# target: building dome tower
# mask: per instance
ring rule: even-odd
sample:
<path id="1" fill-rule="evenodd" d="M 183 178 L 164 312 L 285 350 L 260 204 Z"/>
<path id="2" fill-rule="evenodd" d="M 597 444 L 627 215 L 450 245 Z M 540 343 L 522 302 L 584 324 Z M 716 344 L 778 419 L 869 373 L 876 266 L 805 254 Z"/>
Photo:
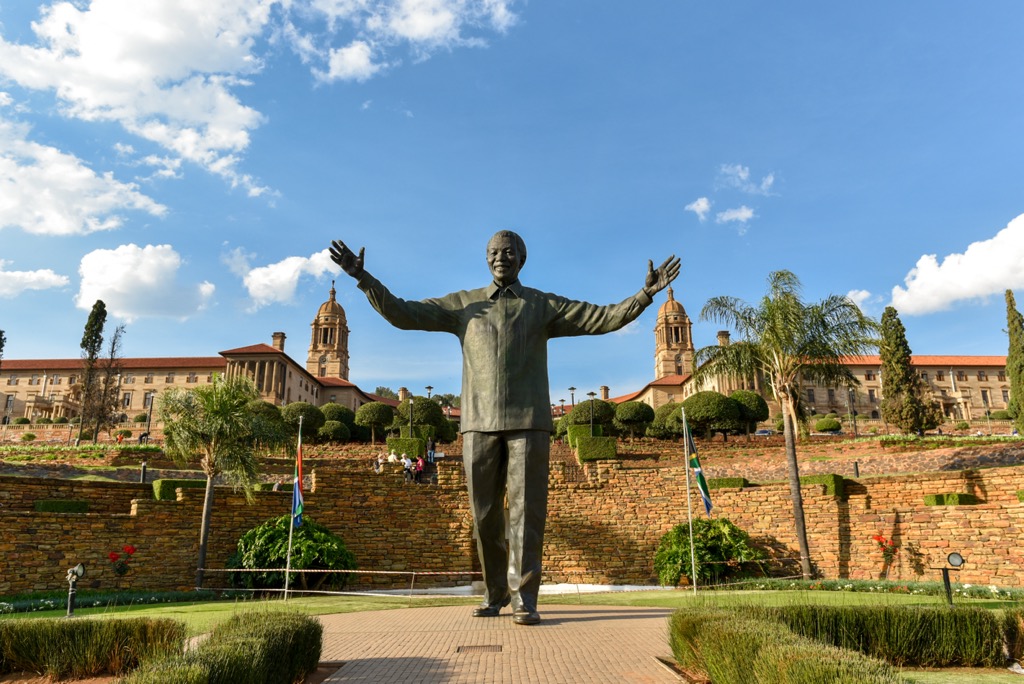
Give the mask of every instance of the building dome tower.
<path id="1" fill-rule="evenodd" d="M 675 300 L 673 290 L 670 286 L 667 290 L 667 301 L 659 308 L 655 329 L 655 379 L 671 375 L 691 374 L 695 349 L 692 340 L 692 323 L 681 303 Z"/>
<path id="2" fill-rule="evenodd" d="M 309 373 L 317 377 L 336 377 L 348 380 L 349 374 L 348 329 L 345 311 L 336 300 L 336 291 L 333 280 L 328 300 L 321 305 L 311 325 L 312 332 L 306 368 Z"/>

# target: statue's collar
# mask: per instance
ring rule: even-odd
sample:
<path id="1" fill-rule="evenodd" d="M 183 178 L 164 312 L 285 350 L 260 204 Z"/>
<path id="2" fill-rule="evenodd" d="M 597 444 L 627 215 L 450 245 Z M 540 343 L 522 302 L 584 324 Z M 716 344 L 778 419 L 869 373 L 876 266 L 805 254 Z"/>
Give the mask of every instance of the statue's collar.
<path id="1" fill-rule="evenodd" d="M 523 287 L 517 278 L 513 283 L 504 288 L 493 282 L 487 287 L 487 294 L 489 299 L 496 299 L 502 292 L 506 293 L 506 296 L 510 295 L 518 298 L 522 298 Z"/>

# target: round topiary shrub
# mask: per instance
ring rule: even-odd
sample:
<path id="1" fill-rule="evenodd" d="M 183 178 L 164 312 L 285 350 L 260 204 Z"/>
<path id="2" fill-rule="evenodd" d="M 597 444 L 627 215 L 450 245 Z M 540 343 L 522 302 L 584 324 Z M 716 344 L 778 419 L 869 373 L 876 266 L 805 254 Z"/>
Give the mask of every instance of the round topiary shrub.
<path id="1" fill-rule="evenodd" d="M 36 440 L 36 435 L 31 432 L 26 432 L 21 435 L 21 441 L 26 442 L 30 442 Z"/>
<path id="2" fill-rule="evenodd" d="M 234 586 L 258 589 L 283 587 L 291 516 L 288 514 L 269 520 L 245 533 L 238 541 L 236 552 L 228 562 L 228 568 L 281 568 L 270 572 L 231 573 L 230 580 Z M 291 566 L 293 569 L 350 570 L 356 569 L 355 557 L 347 548 L 343 540 L 324 526 L 315 522 L 308 516 L 303 516 L 302 524 L 293 531 Z M 323 588 L 343 589 L 351 578 L 347 573 L 299 573 L 293 578 L 292 585 L 302 589 L 316 590 Z"/>
<path id="3" fill-rule="evenodd" d="M 26 417 L 16 417 L 12 422 L 17 425 L 30 424 L 30 419 Z"/>
<path id="4" fill-rule="evenodd" d="M 703 583 L 716 583 L 731 575 L 741 574 L 743 570 L 739 563 L 754 562 L 765 558 L 765 553 L 753 545 L 748 534 L 726 518 L 700 518 L 693 520 L 693 542 L 697 579 Z M 677 586 L 683 576 L 692 580 L 692 568 L 690 546 L 690 526 L 684 523 L 676 526 L 662 537 L 655 555 L 654 566 L 661 586 Z"/>
<path id="5" fill-rule="evenodd" d="M 815 423 L 815 430 L 819 432 L 837 432 L 841 430 L 841 424 L 835 417 L 826 417 L 819 420 Z"/>
<path id="6" fill-rule="evenodd" d="M 1011 416 L 1007 410 L 996 410 L 991 413 L 991 419 L 996 420 L 1011 420 Z"/>
<path id="7" fill-rule="evenodd" d="M 338 443 L 349 441 L 351 435 L 348 427 L 345 423 L 338 421 L 328 420 L 318 429 L 317 434 L 320 440 L 323 441 Z"/>
<path id="8" fill-rule="evenodd" d="M 76 425 L 81 423 L 81 418 L 80 416 L 76 416 L 71 418 L 69 422 Z"/>
<path id="9" fill-rule="evenodd" d="M 969 423 L 965 421 L 960 421 L 955 424 L 955 429 L 963 431 L 971 429 Z"/>
<path id="10" fill-rule="evenodd" d="M 115 432 L 115 437 L 120 436 L 125 439 L 131 438 L 133 432 L 129 429 L 122 429 Z"/>
<path id="11" fill-rule="evenodd" d="M 148 421 L 148 413 L 138 413 L 133 418 L 133 422 L 138 423 L 144 423 Z"/>
<path id="12" fill-rule="evenodd" d="M 43 418 L 39 418 L 36 422 L 38 424 L 52 424 L 53 422 L 52 418 L 46 417 L 41 417 Z"/>
<path id="13" fill-rule="evenodd" d="M 60 416 L 54 420 L 55 425 L 56 424 L 68 424 L 69 420 L 66 416 Z"/>

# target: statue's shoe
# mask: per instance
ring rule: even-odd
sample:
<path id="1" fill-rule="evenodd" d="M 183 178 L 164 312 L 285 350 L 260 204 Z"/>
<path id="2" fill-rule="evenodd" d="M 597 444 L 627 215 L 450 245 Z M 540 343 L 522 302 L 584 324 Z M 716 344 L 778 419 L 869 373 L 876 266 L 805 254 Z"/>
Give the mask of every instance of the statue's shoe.
<path id="1" fill-rule="evenodd" d="M 490 604 L 486 603 L 479 605 L 473 612 L 473 617 L 497 617 L 503 607 L 508 606 L 511 602 L 511 595 L 506 595 L 503 600 L 499 603 Z"/>
<path id="2" fill-rule="evenodd" d="M 535 610 L 522 610 L 514 613 L 513 616 L 513 623 L 520 625 L 535 625 L 540 623 L 541 619 L 539 613 Z"/>

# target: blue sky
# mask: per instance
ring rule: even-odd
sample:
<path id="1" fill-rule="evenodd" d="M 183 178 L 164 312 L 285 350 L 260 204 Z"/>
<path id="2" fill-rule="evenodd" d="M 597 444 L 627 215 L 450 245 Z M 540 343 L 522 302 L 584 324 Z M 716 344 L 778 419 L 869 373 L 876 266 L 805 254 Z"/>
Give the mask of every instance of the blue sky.
<path id="1" fill-rule="evenodd" d="M 683 259 L 674 294 L 692 315 L 697 346 L 713 344 L 716 325 L 697 320 L 708 297 L 725 294 L 756 301 L 771 270 L 790 269 L 802 279 L 807 300 L 848 293 L 875 317 L 891 302 L 900 310 L 913 351 L 920 354 L 1005 354 L 1003 290 L 1024 290 L 1023 81 L 1020 43 L 1024 6 L 1015 1 L 866 3 L 830 7 L 808 2 L 516 2 L 509 0 L 189 0 L 119 0 L 42 4 L 0 1 L 0 326 L 9 338 L 4 358 L 75 357 L 88 311 L 98 297 L 127 328 L 124 353 L 131 356 L 211 355 L 287 332 L 287 352 L 303 361 L 312 317 L 334 279 L 350 326 L 351 380 L 370 391 L 378 385 L 458 393 L 461 369 L 458 344 L 451 336 L 392 330 L 325 256 L 331 238 L 366 248 L 366 267 L 400 296 L 416 299 L 487 284 L 484 244 L 501 227 L 519 231 L 529 247 L 524 284 L 597 303 L 618 302 L 641 288 L 648 260 Z M 653 380 L 653 325 L 664 294 L 636 323 L 614 335 L 550 342 L 552 402 L 609 386 L 614 397 Z"/>

